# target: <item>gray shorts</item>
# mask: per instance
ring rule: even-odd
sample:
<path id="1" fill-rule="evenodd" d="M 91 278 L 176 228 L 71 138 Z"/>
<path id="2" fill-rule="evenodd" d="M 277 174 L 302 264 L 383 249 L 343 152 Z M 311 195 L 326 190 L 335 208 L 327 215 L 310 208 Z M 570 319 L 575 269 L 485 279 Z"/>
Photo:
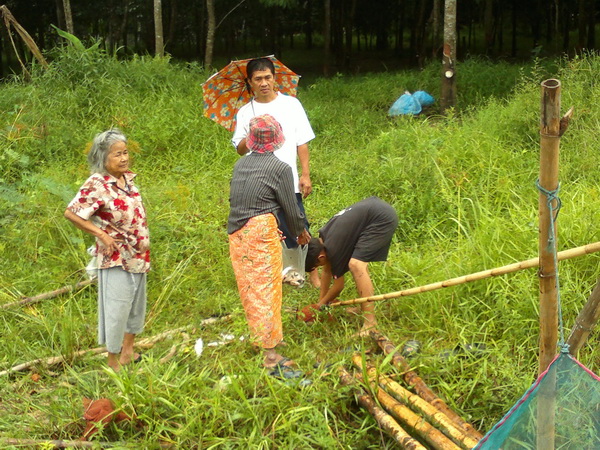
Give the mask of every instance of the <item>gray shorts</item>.
<path id="1" fill-rule="evenodd" d="M 119 266 L 107 269 L 98 269 L 98 341 L 100 345 L 106 344 L 108 353 L 120 354 L 125 333 L 137 335 L 143 331 L 146 311 L 146 273 L 128 273 Z"/>

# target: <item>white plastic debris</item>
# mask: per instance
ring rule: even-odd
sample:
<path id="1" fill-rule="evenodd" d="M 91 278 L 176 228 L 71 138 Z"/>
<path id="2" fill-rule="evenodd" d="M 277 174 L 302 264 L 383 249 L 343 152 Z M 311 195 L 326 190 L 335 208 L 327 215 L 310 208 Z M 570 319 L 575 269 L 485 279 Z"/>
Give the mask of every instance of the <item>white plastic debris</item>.
<path id="1" fill-rule="evenodd" d="M 204 344 L 202 338 L 198 338 L 196 341 L 194 348 L 195 352 L 199 357 L 202 353 L 204 348 Z"/>

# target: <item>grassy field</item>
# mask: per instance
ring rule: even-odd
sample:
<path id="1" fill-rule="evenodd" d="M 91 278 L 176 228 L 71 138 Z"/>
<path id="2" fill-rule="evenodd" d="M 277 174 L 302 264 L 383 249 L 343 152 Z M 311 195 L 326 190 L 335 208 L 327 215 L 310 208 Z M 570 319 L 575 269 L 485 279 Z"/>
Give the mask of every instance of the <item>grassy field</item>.
<path id="1" fill-rule="evenodd" d="M 187 325 L 191 328 L 146 350 L 143 364 L 116 374 L 105 369 L 103 357 L 73 358 L 73 353 L 96 346 L 96 289 L 91 287 L 31 306 L 0 309 L 0 371 L 36 358 L 66 355 L 68 363 L 0 377 L 0 438 L 77 439 L 82 433 L 82 399 L 106 397 L 139 419 L 136 425 L 108 426 L 98 440 L 123 442 L 131 448 L 156 448 L 161 441 L 185 448 L 391 448 L 395 444 L 355 402 L 351 390 L 340 383 L 336 369 L 350 366 L 351 352 L 372 350 L 373 343 L 352 338 L 360 320 L 335 309 L 336 322 L 309 326 L 296 320 L 292 311 L 318 299 L 316 289 L 284 287 L 286 354 L 296 360 L 313 384 L 304 387 L 275 380 L 260 368 L 260 359 L 241 338 L 248 333 L 228 256 L 226 226 L 229 178 L 236 156 L 227 131 L 202 116 L 201 83 L 209 76 L 198 67 L 139 57 L 125 63 L 95 51 L 57 50 L 50 70 L 37 70 L 29 83 L 17 78 L 0 86 L 0 305 L 83 280 L 91 240 L 61 217 L 66 206 L 88 174 L 84 151 L 96 132 L 119 125 L 133 142 L 135 170 L 148 212 L 152 239 L 153 269 L 149 276 L 149 308 L 144 338 Z M 561 195 L 563 206 L 559 218 L 559 251 L 596 241 L 600 143 L 594 138 L 600 125 L 599 57 L 588 56 L 568 61 L 536 61 L 523 67 L 472 59 L 458 65 L 459 108 L 443 118 L 434 108 L 417 117 L 387 118 L 387 110 L 402 91 L 422 89 L 439 98 L 439 66 L 433 64 L 420 71 L 341 76 L 302 83 L 299 93 L 317 136 L 310 146 L 314 194 L 305 202 L 313 233 L 341 208 L 374 194 L 394 205 L 400 219 L 388 262 L 371 265 L 376 293 L 388 293 L 536 257 L 538 236 L 536 179 L 538 175 L 540 81 L 553 76 L 561 79 L 563 109 L 575 105 L 575 118 L 561 141 Z M 377 304 L 381 330 L 398 346 L 414 338 L 423 343 L 420 353 L 411 360 L 417 371 L 446 402 L 483 433 L 491 428 L 536 378 L 538 343 L 538 278 L 533 270 Z M 566 334 L 598 279 L 598 256 L 592 255 L 561 263 L 559 272 Z M 600 372 L 597 330 L 578 356 L 592 371 Z M 484 343 L 486 351 L 463 358 L 444 357 L 458 345 Z M 219 341 L 223 332 L 237 337 L 225 346 L 207 347 L 200 357 L 193 351 L 194 340 Z M 231 320 L 201 327 L 202 319 L 231 313 Z M 342 299 L 357 296 L 349 278 Z M 373 355 L 385 371 L 395 371 L 381 355 Z M 177 351 L 167 362 L 160 362 L 175 345 Z"/>

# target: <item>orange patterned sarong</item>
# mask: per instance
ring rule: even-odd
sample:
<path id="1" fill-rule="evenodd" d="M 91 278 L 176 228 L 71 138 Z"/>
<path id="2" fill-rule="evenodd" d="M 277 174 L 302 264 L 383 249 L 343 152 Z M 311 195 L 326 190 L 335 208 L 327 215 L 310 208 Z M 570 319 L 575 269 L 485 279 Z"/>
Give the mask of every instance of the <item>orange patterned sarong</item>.
<path id="1" fill-rule="evenodd" d="M 254 344 L 266 349 L 274 348 L 283 339 L 281 313 L 282 297 L 282 249 L 281 240 L 275 215 L 269 213 L 251 218 L 241 229 L 229 235 L 230 255 L 242 304 L 244 308 L 252 340 Z"/>

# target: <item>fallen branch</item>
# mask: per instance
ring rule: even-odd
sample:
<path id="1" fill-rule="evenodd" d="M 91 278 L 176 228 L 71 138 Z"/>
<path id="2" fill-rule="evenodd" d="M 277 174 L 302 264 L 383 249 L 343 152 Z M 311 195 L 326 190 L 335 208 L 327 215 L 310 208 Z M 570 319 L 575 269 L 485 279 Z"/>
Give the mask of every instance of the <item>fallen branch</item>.
<path id="1" fill-rule="evenodd" d="M 0 305 L 0 309 L 5 309 L 18 306 L 22 306 L 32 304 L 44 300 L 57 297 L 58 296 L 75 291 L 92 284 L 96 283 L 96 278 L 91 280 L 86 280 L 79 282 L 74 285 L 68 285 L 50 292 L 43 293 L 32 297 L 26 297 L 19 301 Z"/>
<path id="2" fill-rule="evenodd" d="M 472 438 L 478 441 L 483 437 L 472 425 L 466 422 L 429 388 L 426 384 L 412 369 L 406 360 L 396 351 L 396 347 L 389 339 L 379 332 L 371 332 L 370 335 L 377 343 L 386 355 L 392 354 L 392 363 L 402 371 L 404 380 L 408 385 L 413 387 L 418 395 L 448 417 L 456 427 L 465 432 Z"/>
<path id="3" fill-rule="evenodd" d="M 99 347 L 91 349 L 81 350 L 69 356 L 63 355 L 46 358 L 39 358 L 35 360 L 22 363 L 6 370 L 0 372 L 0 376 L 6 375 L 25 370 L 40 364 L 49 367 L 65 362 L 69 359 L 73 360 L 88 354 L 102 354 L 106 353 L 106 347 Z M 230 315 L 219 317 L 214 317 L 203 320 L 200 324 L 194 325 L 190 325 L 173 330 L 166 331 L 155 336 L 141 340 L 136 345 L 136 347 L 145 348 L 150 348 L 159 341 L 175 334 L 191 328 L 200 326 L 211 325 L 217 322 L 228 320 L 232 317 Z"/>
<path id="4" fill-rule="evenodd" d="M 6 438 L 0 437 L 0 442 L 5 446 L 12 446 L 35 447 L 48 448 L 49 444 L 56 448 L 99 448 L 126 447 L 128 443 L 124 442 L 92 442 L 77 440 L 54 440 L 32 439 Z M 160 448 L 174 448 L 174 444 L 160 443 L 155 443 Z"/>
<path id="5" fill-rule="evenodd" d="M 492 269 L 478 272 L 463 276 L 421 286 L 400 291 L 385 294 L 366 297 L 343 301 L 330 302 L 329 306 L 340 306 L 379 301 L 408 296 L 462 284 L 469 282 L 506 274 L 522 270 L 539 266 L 539 258 L 533 258 L 531 259 Z M 591 244 L 559 252 L 557 255 L 559 261 L 568 259 L 600 251 L 600 242 Z"/>
<path id="6" fill-rule="evenodd" d="M 432 405 L 417 395 L 412 393 L 390 378 L 382 374 L 378 374 L 376 368 L 370 364 L 365 364 L 360 354 L 355 354 L 352 359 L 353 363 L 358 369 L 362 370 L 366 368 L 367 376 L 373 381 L 378 383 L 397 399 L 407 405 L 411 406 L 415 412 L 420 414 L 424 417 L 421 418 L 403 405 L 395 406 L 396 410 L 402 417 L 396 416 L 398 419 L 414 428 L 417 433 L 424 438 L 432 445 L 436 448 L 456 448 L 456 444 L 451 446 L 446 442 L 447 438 L 441 439 L 437 433 L 445 434 L 464 449 L 472 449 L 479 441 L 472 438 L 464 431 L 456 427 L 447 416 Z M 437 426 L 440 430 L 434 428 L 437 432 L 432 431 L 425 427 L 421 429 L 416 428 L 413 423 L 419 424 L 418 419 L 425 421 L 426 420 Z M 380 397 L 380 400 L 384 406 L 388 403 L 394 405 L 386 397 L 386 403 L 385 405 Z M 421 433 L 427 433 L 427 435 Z"/>
<path id="7" fill-rule="evenodd" d="M 0 7 L 0 12 L 4 19 L 5 26 L 6 26 L 8 35 L 18 60 L 24 70 L 29 77 L 30 75 L 20 57 L 11 33 L 11 25 L 13 26 L 25 44 L 27 46 L 34 56 L 43 67 L 47 69 L 49 66 L 35 42 L 28 33 L 18 22 L 14 17 L 5 4 Z"/>
<path id="8" fill-rule="evenodd" d="M 354 386 L 356 391 L 356 396 L 358 403 L 370 412 L 380 426 L 392 436 L 400 445 L 403 449 L 427 450 L 416 439 L 411 436 L 388 414 L 381 408 L 376 403 L 373 399 L 360 388 L 356 388 L 354 378 L 342 367 L 340 370 L 340 379 L 344 385 Z"/>

